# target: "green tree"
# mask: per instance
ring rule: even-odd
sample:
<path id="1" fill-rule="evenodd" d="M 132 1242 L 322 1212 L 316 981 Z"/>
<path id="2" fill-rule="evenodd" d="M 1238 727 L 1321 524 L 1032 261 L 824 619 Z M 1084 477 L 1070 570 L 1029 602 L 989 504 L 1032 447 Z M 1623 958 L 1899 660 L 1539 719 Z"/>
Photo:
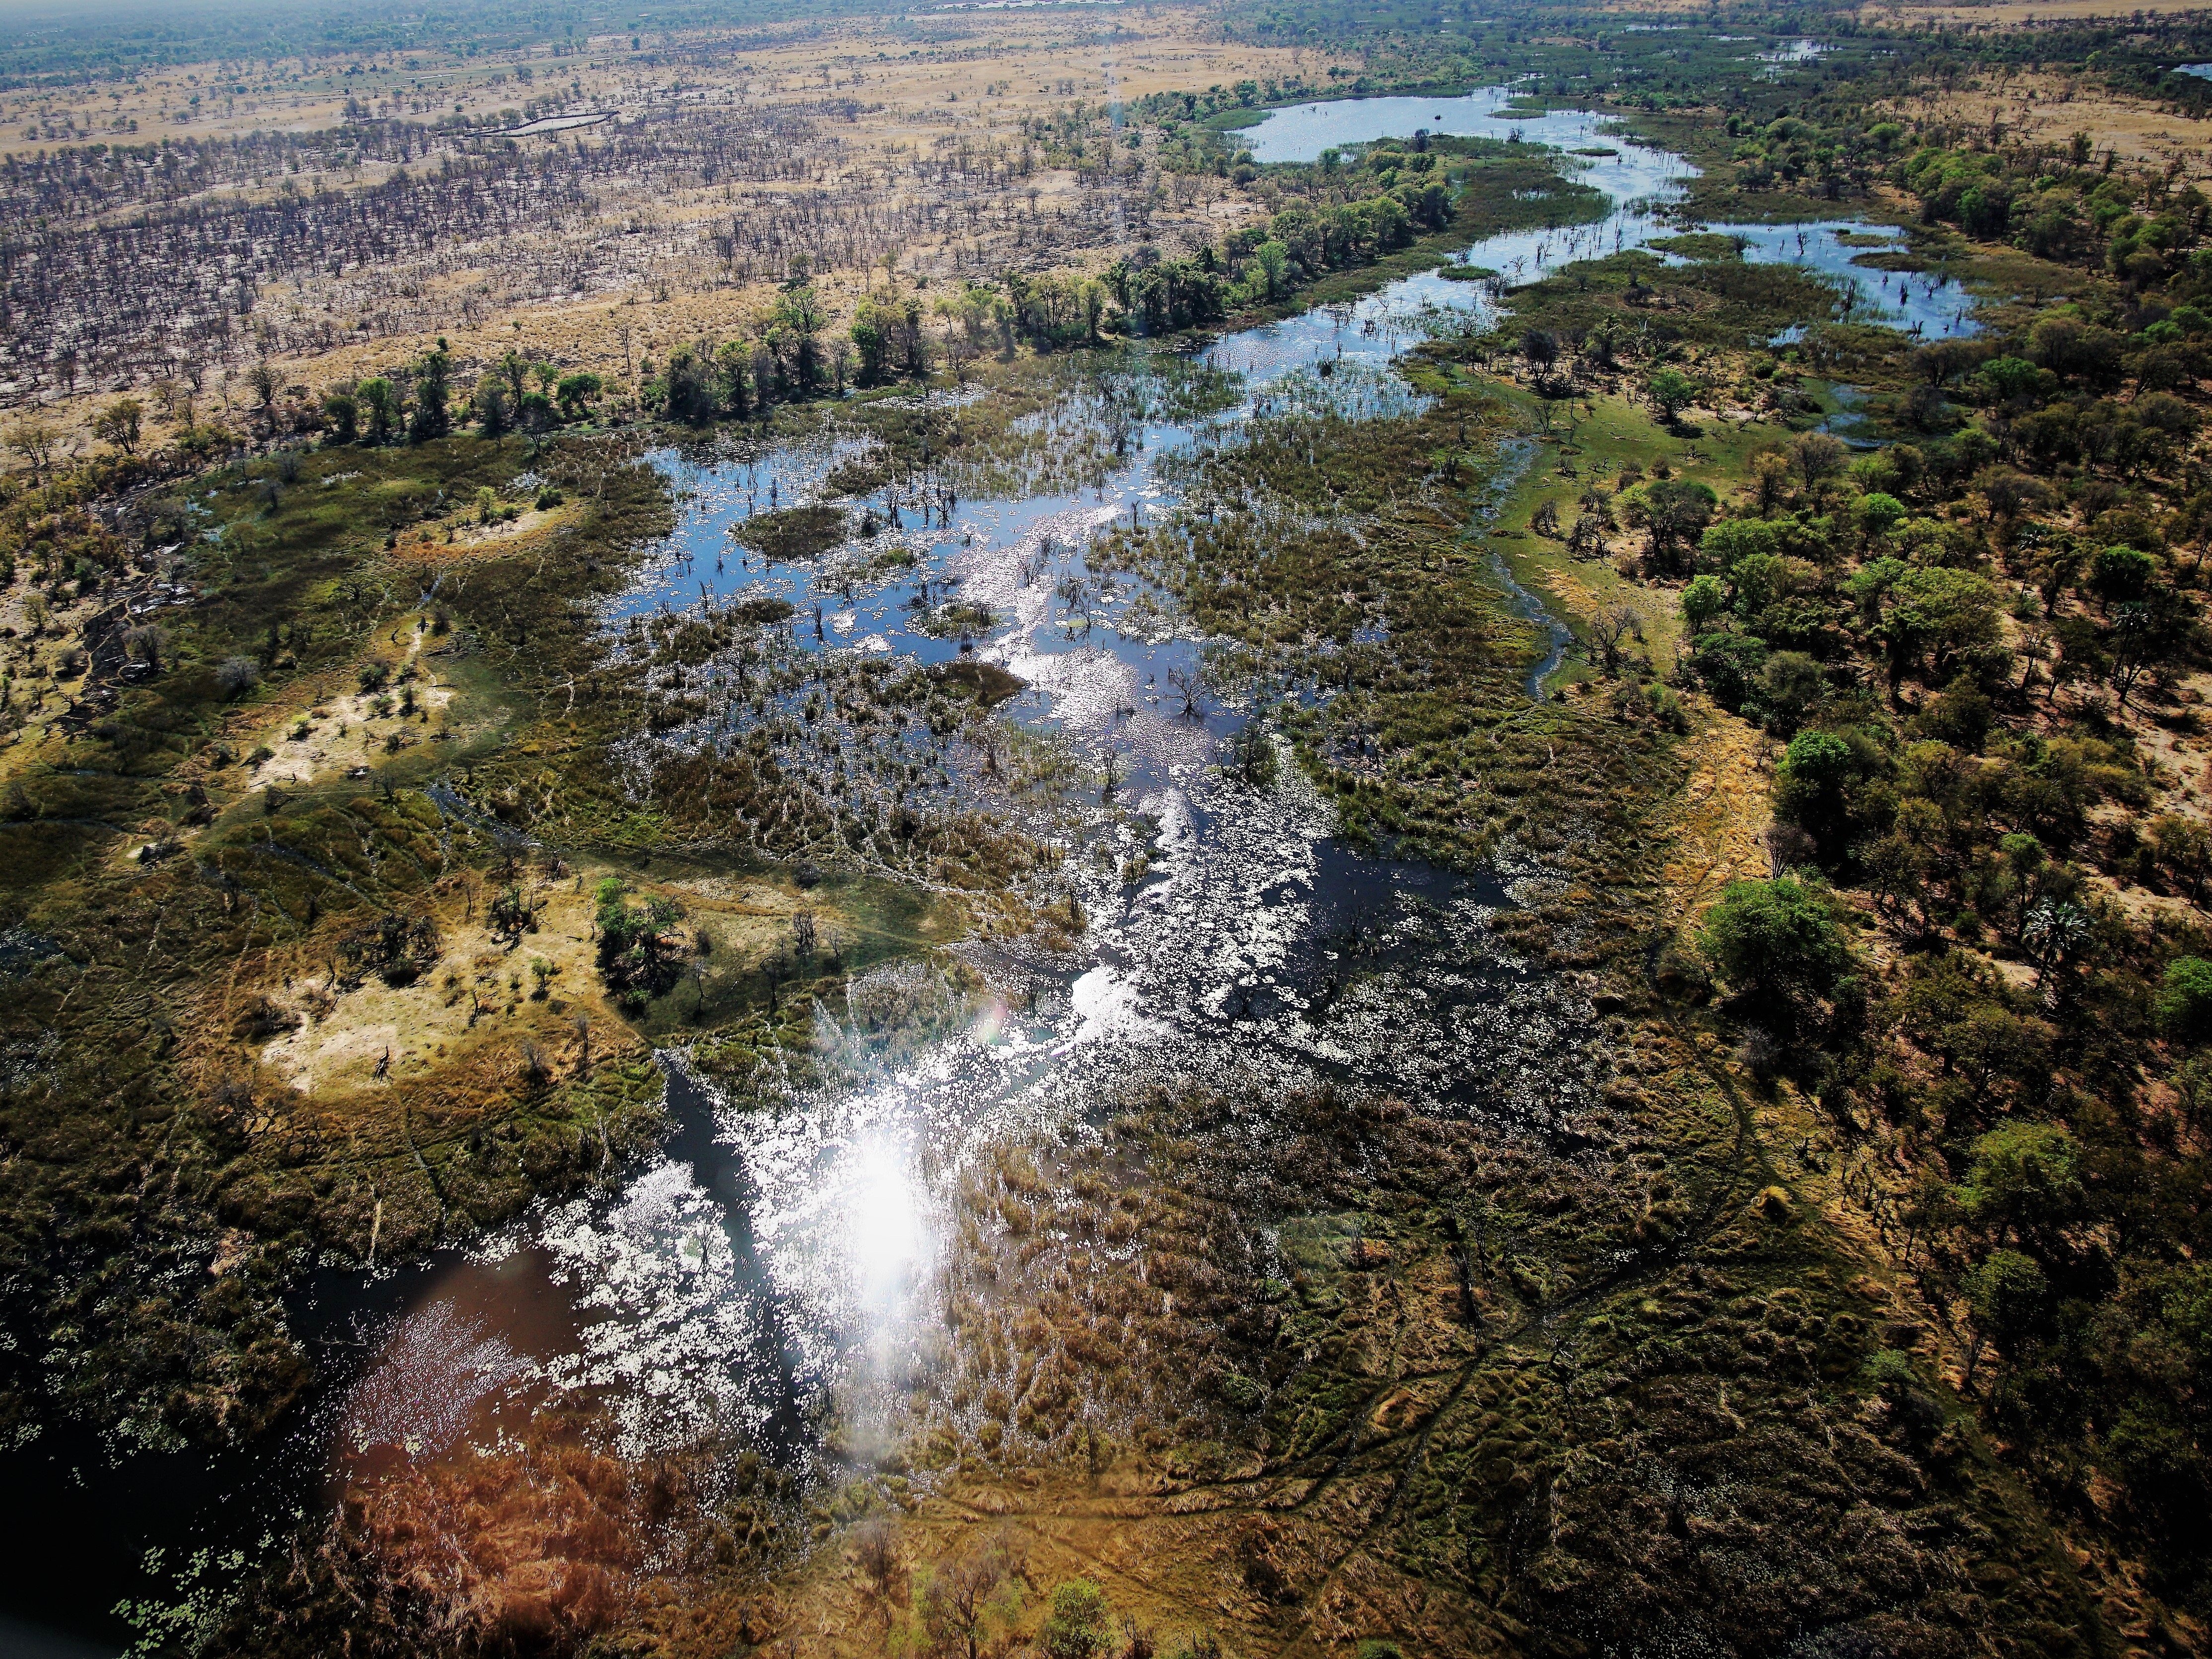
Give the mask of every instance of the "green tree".
<path id="1" fill-rule="evenodd" d="M 361 410 L 367 418 L 366 440 L 372 444 L 387 443 L 399 428 L 400 405 L 397 390 L 390 378 L 377 376 L 362 380 L 357 393 Z"/>
<path id="2" fill-rule="evenodd" d="M 859 364 L 859 379 L 864 386 L 879 383 L 891 359 L 894 319 L 888 307 L 867 298 L 860 301 L 850 331 Z"/>
<path id="3" fill-rule="evenodd" d="M 1807 653 L 1786 650 L 1771 656 L 1759 675 L 1756 700 L 1764 712 L 1768 728 L 1784 738 L 1792 738 L 1810 712 L 1827 693 L 1827 684 L 1819 663 Z"/>
<path id="4" fill-rule="evenodd" d="M 1715 522 L 1703 531 L 1699 543 L 1700 561 L 1726 574 L 1737 562 L 1750 556 L 1782 554 L 1787 544 L 1783 526 L 1757 519 L 1735 518 Z"/>
<path id="5" fill-rule="evenodd" d="M 2080 1218 L 2087 1200 L 2079 1147 L 2067 1128 L 2057 1123 L 2017 1121 L 1994 1129 L 1975 1139 L 1967 1178 L 1960 1188 L 1960 1201 L 1968 1218 L 1999 1241 L 2051 1237 Z"/>
<path id="6" fill-rule="evenodd" d="M 1114 1637 L 1106 1595 L 1094 1582 L 1080 1578 L 1061 1582 L 1053 1591 L 1049 1611 L 1039 1631 L 1037 1644 L 1048 1659 L 1097 1659 L 1111 1650 Z"/>
<path id="7" fill-rule="evenodd" d="M 1891 652 L 1893 684 L 1905 672 L 1919 670 L 1936 683 L 1945 682 L 1961 657 L 1993 648 L 2002 635 L 1997 596 L 1988 580 L 1974 572 L 1955 568 L 1913 567 L 1901 570 L 1890 584 L 1880 630 Z"/>
<path id="8" fill-rule="evenodd" d="M 1692 635 L 1702 634 L 1726 605 L 1726 592 L 1721 581 L 1712 574 L 1702 574 L 1693 578 L 1686 586 L 1680 597 L 1681 611 Z"/>
<path id="9" fill-rule="evenodd" d="M 1639 508 L 1649 538 L 1647 557 L 1658 572 L 1679 569 L 1688 550 L 1696 544 L 1710 523 L 1718 505 L 1718 498 L 1710 487 L 1698 481 L 1677 478 L 1656 481 L 1643 491 Z"/>
<path id="10" fill-rule="evenodd" d="M 102 409 L 94 416 L 93 429 L 95 436 L 129 455 L 135 455 L 140 441 L 143 408 L 135 398 L 125 397 L 117 399 Z"/>
<path id="11" fill-rule="evenodd" d="M 1843 734 L 1826 731 L 1801 731 L 1791 738 L 1778 770 L 1774 796 L 1777 816 L 1798 825 L 1814 838 L 1824 860 L 1832 864 L 1841 857 L 1850 834 L 1850 793 L 1862 769 L 1858 748 Z"/>
<path id="12" fill-rule="evenodd" d="M 2017 1355 L 2032 1338 L 2044 1318 L 2050 1299 L 2050 1283 L 2040 1264 L 2032 1256 L 2015 1249 L 2005 1249 L 1992 1252 L 1966 1279 L 1966 1298 L 1980 1333 L 2008 1354 Z"/>
<path id="13" fill-rule="evenodd" d="M 589 404 L 601 395 L 605 388 L 601 376 L 584 370 L 564 376 L 558 380 L 556 391 L 556 398 L 563 418 L 572 420 L 578 419 L 585 413 Z"/>
<path id="14" fill-rule="evenodd" d="M 819 336 L 827 321 L 827 313 L 811 283 L 801 283 L 781 292 L 769 316 L 768 338 L 771 347 L 788 368 L 793 383 L 803 391 L 811 391 L 820 383 L 822 365 Z"/>
<path id="15" fill-rule="evenodd" d="M 1698 394 L 1697 385 L 1679 370 L 1669 366 L 1660 368 L 1647 378 L 1644 387 L 1647 397 L 1660 411 L 1664 421 L 1671 424 L 1679 418 L 1682 411 L 1694 403 Z"/>
<path id="16" fill-rule="evenodd" d="M 445 437 L 451 430 L 450 358 L 441 341 L 439 348 L 424 355 L 416 364 L 414 406 L 407 430 L 410 442 L 419 443 Z"/>
<path id="17" fill-rule="evenodd" d="M 322 412 L 330 429 L 332 442 L 349 443 L 355 441 L 359 435 L 362 406 L 352 388 L 342 382 L 325 393 L 321 402 Z"/>
<path id="18" fill-rule="evenodd" d="M 1767 606 L 1790 595 L 1796 585 L 1796 574 L 1787 560 L 1770 553 L 1757 553 L 1738 560 L 1730 573 L 1735 611 L 1748 622 L 1756 618 Z"/>
<path id="19" fill-rule="evenodd" d="M 606 984 L 626 1000 L 639 1005 L 672 988 L 683 974 L 680 945 L 674 933 L 681 913 L 671 901 L 655 896 L 633 904 L 628 898 L 625 884 L 617 877 L 604 878 L 596 890 L 596 922 L 599 933 L 599 967 Z"/>
<path id="20" fill-rule="evenodd" d="M 1717 704 L 1732 713 L 1740 712 L 1753 693 L 1770 653 L 1765 642 L 1754 635 L 1732 631 L 1711 631 L 1695 636 L 1690 666 Z"/>
<path id="21" fill-rule="evenodd" d="M 2169 812 L 2158 815 L 2151 823 L 2151 838 L 2157 860 L 2170 882 L 2194 902 L 2201 900 L 2207 877 L 2212 875 L 2212 830 L 2194 817 Z"/>
<path id="22" fill-rule="evenodd" d="M 2203 1514 L 2212 1476 L 2197 1437 L 2148 1402 L 2138 1402 L 2120 1411 L 2106 1438 L 2106 1450 L 2135 1504 L 2162 1525 L 2171 1527 Z"/>
<path id="23" fill-rule="evenodd" d="M 2157 569 L 2156 561 L 2148 554 L 2132 546 L 2118 545 L 2106 547 L 2095 555 L 2087 584 L 2104 606 L 2141 599 L 2149 590 Z"/>
<path id="24" fill-rule="evenodd" d="M 714 354 L 714 391 L 723 411 L 733 418 L 744 419 L 753 411 L 754 392 L 750 350 L 741 340 L 721 343 Z"/>
<path id="25" fill-rule="evenodd" d="M 1982 365 L 1979 374 L 1991 397 L 2001 403 L 2031 397 L 2035 393 L 2041 372 L 2033 364 L 2016 356 L 2001 356 Z"/>
<path id="26" fill-rule="evenodd" d="M 2197 1042 L 2212 1035 L 2212 962 L 2197 956 L 2185 956 L 2168 964 L 2164 975 L 2156 1005 L 2160 1028 L 2170 1039 L 2185 1042 Z"/>
<path id="27" fill-rule="evenodd" d="M 2178 659 L 2201 630 L 2192 609 L 2171 588 L 2160 584 L 2142 597 L 2112 606 L 2110 629 L 2104 642 L 2108 676 L 2124 709 L 2142 677 Z"/>
<path id="28" fill-rule="evenodd" d="M 510 348 L 502 354 L 489 372 L 498 375 L 507 386 L 510 404 L 518 404 L 525 393 L 529 362 L 520 351 Z"/>
<path id="29" fill-rule="evenodd" d="M 1289 285 L 1288 271 L 1290 252 L 1286 245 L 1279 240 L 1270 239 L 1253 249 L 1252 258 L 1264 284 L 1264 298 L 1272 301 L 1279 297 L 1287 291 Z"/>
<path id="30" fill-rule="evenodd" d="M 1701 939 L 1705 951 L 1723 978 L 1758 1002 L 1778 1012 L 1794 1012 L 1832 991 L 1850 966 L 1850 952 L 1826 892 L 1791 875 L 1766 881 L 1729 882 L 1707 919 Z"/>
<path id="31" fill-rule="evenodd" d="M 513 407 L 507 380 L 495 371 L 487 371 L 478 380 L 472 399 L 472 404 L 481 435 L 494 440 L 504 434 L 512 423 Z"/>
<path id="32" fill-rule="evenodd" d="M 718 409 L 709 362 L 701 349 L 690 343 L 680 343 L 671 350 L 661 374 L 647 386 L 647 401 L 658 403 L 669 418 L 697 426 L 713 422 Z"/>
<path id="33" fill-rule="evenodd" d="M 1855 507 L 1862 532 L 1870 538 L 1886 537 L 1906 518 L 1906 509 L 1896 497 L 1885 492 L 1875 491 L 1861 496 Z"/>

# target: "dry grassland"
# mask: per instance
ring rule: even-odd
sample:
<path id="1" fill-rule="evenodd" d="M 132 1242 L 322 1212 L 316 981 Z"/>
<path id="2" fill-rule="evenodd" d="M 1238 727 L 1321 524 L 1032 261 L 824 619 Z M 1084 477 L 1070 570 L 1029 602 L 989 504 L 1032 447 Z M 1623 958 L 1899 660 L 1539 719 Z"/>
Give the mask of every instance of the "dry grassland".
<path id="1" fill-rule="evenodd" d="M 2123 19 L 2136 15 L 2169 15 L 2203 9 L 2195 0 L 2152 0 L 2142 5 L 2115 3 L 2115 0 L 1991 0 L 1990 3 L 1943 3 L 1923 5 L 1887 0 L 1860 8 L 1859 21 L 1870 25 L 1902 27 L 1939 25 L 1955 27 L 2014 28 L 2045 22 Z"/>
<path id="2" fill-rule="evenodd" d="M 2007 141 L 2064 151 L 2075 132 L 2087 131 L 2097 153 L 2116 152 L 2121 161 L 2164 169 L 2176 165 L 2189 178 L 2212 178 L 2212 128 L 2145 101 L 2117 95 L 2088 77 L 2067 72 L 2021 72 L 2002 75 L 1990 71 L 1950 92 L 1932 86 L 1891 106 L 1896 114 L 1987 133 L 1995 126 Z"/>

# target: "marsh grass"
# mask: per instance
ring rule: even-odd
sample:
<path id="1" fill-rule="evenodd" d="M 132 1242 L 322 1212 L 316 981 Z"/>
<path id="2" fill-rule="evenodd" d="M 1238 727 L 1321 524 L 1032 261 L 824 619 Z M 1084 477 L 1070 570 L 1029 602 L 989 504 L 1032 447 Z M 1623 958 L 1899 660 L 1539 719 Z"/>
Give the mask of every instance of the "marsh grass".
<path id="1" fill-rule="evenodd" d="M 1430 1601 L 1429 1651 L 1473 1652 L 1547 1628 L 1601 1644 L 1688 1616 L 1751 1645 L 1785 1635 L 1804 1594 L 1935 1644 L 1992 1625 L 2027 1633 L 2070 1616 L 2080 1595 L 2064 1566 L 2019 1532 L 2003 1480 L 1955 1434 L 1938 1448 L 1867 1387 L 1879 1312 L 1820 1233 L 1760 1197 L 1769 1176 L 1721 1079 L 1662 1021 L 1620 1042 L 1611 1096 L 1627 1115 L 1617 1138 L 1574 1155 L 1482 1125 L 1433 1121 L 1386 1102 L 1156 1089 L 1127 1097 L 1101 1133 L 997 1148 L 972 1174 L 939 1284 L 947 1349 L 912 1406 L 916 1449 L 893 1496 L 933 1489 L 1048 1528 L 1022 1496 L 1038 1479 L 1114 1492 L 1125 1547 L 1177 1530 L 1177 1555 L 1243 1592 L 1230 1607 L 1246 1642 L 1270 1643 L 1324 1607 L 1331 1628 L 1365 1628 L 1416 1584 Z M 2039 1563 L 1964 1603 L 1899 1566 L 1898 1547 L 1925 1570 L 1954 1547 Z M 1747 1568 L 1719 1585 L 1656 1567 L 1712 1549 Z M 1133 1574 L 1121 1592 L 1158 1617 L 1145 1598 L 1182 1577 L 1164 1565 Z"/>

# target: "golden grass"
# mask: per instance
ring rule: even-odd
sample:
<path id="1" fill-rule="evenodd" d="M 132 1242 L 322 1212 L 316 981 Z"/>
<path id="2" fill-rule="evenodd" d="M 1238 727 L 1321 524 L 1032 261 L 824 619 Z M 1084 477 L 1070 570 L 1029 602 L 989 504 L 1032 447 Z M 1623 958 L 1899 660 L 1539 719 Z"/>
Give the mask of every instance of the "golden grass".
<path id="1" fill-rule="evenodd" d="M 1909 27 L 1937 23 L 1962 27 L 2015 28 L 2041 22 L 2128 19 L 2138 15 L 2160 15 L 2183 14 L 2203 9 L 2191 0 L 2153 0 L 2143 5 L 2114 3 L 2114 0 L 1990 0 L 1990 3 L 1910 4 L 1907 0 L 1880 0 L 1879 3 L 1861 6 L 1857 14 L 1861 22 L 1885 27 Z"/>
<path id="2" fill-rule="evenodd" d="M 1893 114 L 1988 133 L 1995 124 L 2008 140 L 2064 151 L 2075 132 L 2087 131 L 2096 152 L 2115 151 L 2123 161 L 2163 168 L 2178 162 L 2190 178 L 2212 178 L 2212 131 L 2182 115 L 2162 111 L 2153 102 L 2118 95 L 2089 76 L 2063 71 L 2007 72 L 1987 69 L 1952 92 L 1929 88 L 1889 106 Z M 1990 14 L 2014 7 L 1967 10 L 1958 21 L 1995 21 Z"/>

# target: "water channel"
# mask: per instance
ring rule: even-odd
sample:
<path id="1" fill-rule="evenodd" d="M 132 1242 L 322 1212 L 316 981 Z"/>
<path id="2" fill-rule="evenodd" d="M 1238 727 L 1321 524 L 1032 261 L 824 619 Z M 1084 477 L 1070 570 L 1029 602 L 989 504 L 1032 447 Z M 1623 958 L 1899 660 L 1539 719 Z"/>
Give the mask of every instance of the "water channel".
<path id="1" fill-rule="evenodd" d="M 1194 362 L 1121 370 L 1121 455 L 1103 475 L 1000 496 L 890 495 L 873 535 L 805 563 L 773 563 L 732 534 L 756 514 L 818 501 L 849 442 L 740 457 L 665 454 L 681 519 L 607 621 L 615 638 L 630 615 L 772 597 L 793 606 L 785 651 L 865 653 L 934 663 L 970 652 L 1024 681 L 1013 717 L 1077 753 L 1122 757 L 1122 794 L 1089 823 L 1107 859 L 1076 861 L 1089 927 L 1072 957 L 977 950 L 970 959 L 1004 994 L 912 1063 L 882 1071 L 833 1006 L 817 1011 L 817 1044 L 841 1055 L 840 1086 L 728 1102 L 668 1053 L 670 1137 L 611 1196 L 541 1206 L 491 1238 L 397 1271 L 328 1270 L 301 1297 L 300 1327 L 332 1382 L 280 1447 L 210 1464 L 181 1455 L 112 1464 L 88 1437 L 50 1436 L 13 1462 L 69 1509 L 56 1543 L 26 1535 L 1 1607 L 78 1629 L 112 1652 L 116 1626 L 83 1621 L 83 1601 L 143 1592 L 142 1552 L 168 1540 L 153 1581 L 173 1588 L 192 1539 L 249 1548 L 283 1534 L 286 1504 L 326 1503 L 331 1474 L 439 1455 L 562 1394 L 608 1401 L 620 1450 L 638 1454 L 713 1431 L 762 1446 L 804 1473 L 823 1456 L 810 1430 L 833 1397 L 848 1422 L 881 1413 L 926 1334 L 932 1265 L 957 1171 L 981 1146 L 1030 1130 L 1082 1138 L 1121 1085 L 1180 1077 L 1282 1087 L 1348 1078 L 1425 1107 L 1537 1124 L 1570 1121 L 1593 1089 L 1577 998 L 1498 948 L 1483 921 L 1550 879 L 1533 866 L 1468 878 L 1358 854 L 1333 839 L 1331 816 L 1291 766 L 1273 789 L 1246 788 L 1217 764 L 1244 710 L 1226 695 L 1191 720 L 1166 696 L 1166 675 L 1198 658 L 1139 584 L 1122 579 L 1079 629 L 1052 596 L 1101 527 L 1174 509 L 1173 458 L 1303 401 L 1380 410 L 1410 396 L 1386 371 L 1410 341 L 1494 316 L 1488 284 L 1429 272 L 1366 297 L 1221 338 Z M 1510 281 L 1676 234 L 1687 164 L 1577 112 L 1520 113 L 1497 88 L 1455 100 L 1376 99 L 1278 110 L 1246 136 L 1259 159 L 1276 162 L 1417 130 L 1480 133 L 1569 151 L 1613 205 L 1602 222 L 1492 237 L 1459 256 Z M 1846 285 L 1865 283 L 1863 315 L 1931 333 L 1972 327 L 1956 283 L 1880 277 L 1851 261 L 1892 234 L 1840 221 L 1802 227 L 1727 226 L 1751 259 L 1797 259 Z M 925 629 L 921 621 L 953 594 L 999 619 L 966 641 Z M 909 1001 L 947 994 L 937 968 L 913 961 L 873 970 Z M 1526 615 L 1554 629 L 1553 665 L 1565 636 L 1532 595 L 1514 592 Z M 1141 852 L 1150 873 L 1127 886 L 1115 868 Z"/>

